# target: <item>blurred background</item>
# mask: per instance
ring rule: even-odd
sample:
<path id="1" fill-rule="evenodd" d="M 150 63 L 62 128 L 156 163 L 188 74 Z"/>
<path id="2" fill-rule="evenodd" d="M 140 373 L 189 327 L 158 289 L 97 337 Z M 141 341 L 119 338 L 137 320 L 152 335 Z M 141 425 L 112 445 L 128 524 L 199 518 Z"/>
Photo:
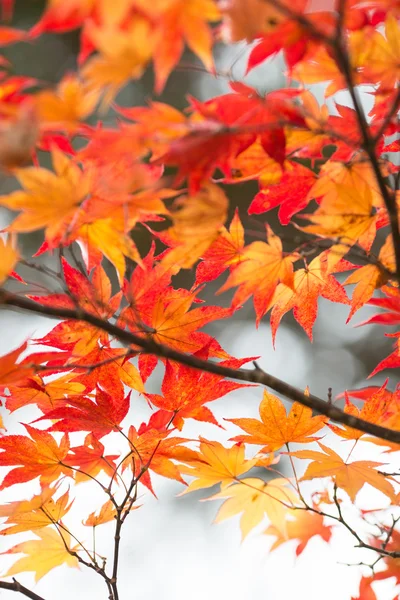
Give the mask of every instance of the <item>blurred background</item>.
<path id="1" fill-rule="evenodd" d="M 141 487 L 140 509 L 131 515 L 123 534 L 121 566 L 121 600 L 196 600 L 226 598 L 233 600 L 264 598 L 271 600 L 291 600 L 295 597 L 310 600 L 335 600 L 357 595 L 359 570 L 339 563 L 360 562 L 360 555 L 352 550 L 352 541 L 344 533 L 336 534 L 332 548 L 315 538 L 301 557 L 296 561 L 292 545 L 288 544 L 268 556 L 271 538 L 253 533 L 241 544 L 238 517 L 217 525 L 211 525 L 219 504 L 215 502 L 198 502 L 209 490 L 179 497 L 182 485 L 154 475 L 153 482 L 158 501 Z M 349 308 L 321 300 L 312 344 L 290 315 L 285 316 L 279 330 L 274 351 L 267 315 L 256 330 L 254 310 L 250 301 L 229 320 L 218 322 L 207 328 L 230 354 L 239 357 L 260 355 L 259 365 L 270 373 L 302 389 L 308 385 L 313 393 L 325 398 L 331 386 L 334 396 L 344 390 L 365 386 L 365 379 L 381 359 L 391 353 L 391 340 L 384 337 L 384 329 L 374 326 L 355 328 L 345 324 Z M 6 57 L 12 62 L 14 74 L 32 76 L 52 86 L 67 72 L 75 70 L 80 34 L 74 32 L 61 35 L 44 35 L 31 44 L 19 44 L 6 49 Z M 228 78 L 223 75 L 215 77 L 203 72 L 200 63 L 189 52 L 183 57 L 182 67 L 173 72 L 159 100 L 181 109 L 187 105 L 186 95 L 190 94 L 203 100 L 229 91 Z M 200 435 L 223 442 L 239 432 L 232 424 L 224 422 L 222 418 L 257 417 L 263 390 L 248 387 L 213 403 L 212 409 L 217 419 L 226 429 L 191 421 L 185 427 L 184 436 L 196 438 Z M 60 567 L 42 580 L 34 590 L 48 599 L 107 598 L 104 584 L 94 575 Z M 257 190 L 255 183 L 242 183 L 226 188 L 231 202 L 231 216 L 237 205 L 245 228 L 248 243 L 264 236 L 264 223 L 268 222 L 274 231 L 288 241 L 295 230 L 280 227 L 275 210 L 256 217 L 247 217 L 246 210 Z M 13 349 L 28 337 L 40 337 L 56 324 L 48 320 L 1 309 L 0 314 L 0 355 Z M 284 66 L 279 59 L 263 63 L 245 81 L 265 93 L 285 84 Z M 220 74 L 231 72 L 236 80 L 242 81 L 246 51 L 244 45 L 216 48 L 216 64 Z M 150 68 L 141 80 L 125 87 L 116 100 L 122 106 L 142 105 L 152 98 L 153 75 Z M 45 5 L 42 0 L 18 0 L 13 24 L 26 30 L 38 21 Z M 81 527 L 79 520 L 93 510 L 97 492 L 87 483 L 79 485 L 75 508 L 77 530 Z M 207 303 L 229 306 L 231 294 L 213 295 L 223 282 L 221 278 L 208 286 L 201 296 Z M 36 252 L 43 239 L 39 232 L 21 236 L 21 249 L 28 259 Z M 136 395 L 130 417 L 136 426 L 148 419 L 149 411 L 144 399 Z M 99 528 L 99 543 L 107 553 L 113 531 L 108 524 Z M 6 419 L 7 433 L 22 433 L 19 412 Z M 0 193 L 5 195 L 17 187 L 13 178 L 0 174 Z M 176 286 L 190 287 L 194 279 L 194 272 L 180 273 Z M 163 371 L 160 367 L 149 382 L 149 392 L 158 392 Z M 144 252 L 149 246 L 142 228 L 135 241 Z M 368 317 L 374 310 L 366 307 L 352 319 L 356 324 Z M 0 208 L 0 227 L 4 227 L 13 216 Z M 16 499 L 16 491 L 2 491 L 2 503 Z M 20 485 L 21 498 L 34 491 L 34 486 Z M 110 112 L 103 120 L 107 126 L 116 122 L 115 113 Z M 31 587 L 34 575 L 28 574 L 17 578 Z M 12 541 L 0 538 L 0 549 L 6 550 Z M 386 373 L 382 373 L 371 382 L 375 385 L 383 383 Z M 2 556 L 0 574 L 11 561 Z M 291 473 L 283 460 L 278 467 L 284 472 Z M 12 594 L 0 589 L 0 598 L 10 598 Z M 394 388 L 396 374 L 392 371 L 390 375 Z M 374 504 L 373 493 L 366 501 Z M 19 536 L 14 536 L 12 543 L 19 541 Z M 322 98 L 323 89 L 315 92 Z"/>

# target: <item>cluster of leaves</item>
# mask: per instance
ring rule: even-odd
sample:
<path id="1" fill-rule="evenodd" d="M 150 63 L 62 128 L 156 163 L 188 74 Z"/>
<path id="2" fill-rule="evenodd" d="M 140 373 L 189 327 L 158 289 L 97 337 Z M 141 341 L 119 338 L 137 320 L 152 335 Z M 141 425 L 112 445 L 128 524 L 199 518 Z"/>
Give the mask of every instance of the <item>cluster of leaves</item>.
<path id="1" fill-rule="evenodd" d="M 311 9 L 305 0 L 120 0 L 49 0 L 43 16 L 29 32 L 0 26 L 0 45 L 33 42 L 42 34 L 80 29 L 81 43 L 77 69 L 47 89 L 32 77 L 13 76 L 6 58 L 0 59 L 0 162 L 4 172 L 16 178 L 20 189 L 0 197 L 0 206 L 18 212 L 0 242 L 0 304 L 60 319 L 45 336 L 25 343 L 0 358 L 0 391 L 3 399 L 0 446 L 0 465 L 8 468 L 0 490 L 34 481 L 38 492 L 29 499 L 1 504 L 2 535 L 30 532 L 34 537 L 10 547 L 6 554 L 24 554 L 2 576 L 33 570 L 37 580 L 59 564 L 87 567 L 105 580 L 110 600 L 118 600 L 118 563 L 121 528 L 136 504 L 140 485 L 155 495 L 151 472 L 183 483 L 186 492 L 220 485 L 212 499 L 224 499 L 216 521 L 238 514 L 243 537 L 268 518 L 267 535 L 275 538 L 272 549 L 295 539 L 298 556 L 316 534 L 329 543 L 338 526 L 347 529 L 357 544 L 378 556 L 370 572 L 361 579 L 359 598 L 376 598 L 372 583 L 394 577 L 393 590 L 400 580 L 396 509 L 399 504 L 399 474 L 381 471 L 382 461 L 350 460 L 355 445 L 375 443 L 376 453 L 400 451 L 400 391 L 385 384 L 345 393 L 345 410 L 281 382 L 258 368 L 242 369 L 256 357 L 234 358 L 210 335 L 199 330 L 217 319 L 228 319 L 252 298 L 257 325 L 269 311 L 273 338 L 284 315 L 290 311 L 311 340 L 319 297 L 350 306 L 349 320 L 366 302 L 386 310 L 361 323 L 400 324 L 399 171 L 393 158 L 400 149 L 398 133 L 400 37 L 397 0 L 340 0 L 324 10 Z M 212 55 L 214 43 L 252 42 L 246 72 L 282 53 L 286 65 L 287 87 L 263 95 L 242 82 L 230 81 L 230 92 L 203 102 L 191 97 L 184 112 L 157 101 L 136 108 L 117 105 L 119 91 L 153 64 L 156 94 L 160 93 L 187 45 L 210 73 L 217 74 Z M 264 390 L 259 419 L 238 418 L 231 421 L 243 431 L 224 445 L 199 437 L 199 447 L 182 435 L 187 418 L 220 426 L 207 404 L 249 384 L 265 384 L 294 402 L 288 415 L 281 399 Z M 251 180 L 260 186 L 247 212 L 257 216 L 278 207 L 280 223 L 298 228 L 300 243 L 286 243 L 267 224 L 261 240 L 246 243 L 239 207 L 233 212 L 224 187 Z M 112 557 L 101 557 L 93 543 L 76 537 L 68 518 L 77 484 L 99 486 L 105 502 L 82 521 L 89 529 L 114 522 Z M 204 304 L 199 295 L 208 283 L 226 274 L 219 292 L 235 288 L 228 308 Z M 37 418 L 20 434 L 7 433 L 7 415 L 33 404 Z M 24 260 L 18 248 L 18 235 L 42 229 L 45 240 L 31 261 Z M 363 512 L 357 496 L 365 484 L 376 488 L 383 498 L 380 510 Z M 141 394 L 153 411 L 147 423 L 132 425 L 129 409 Z M 371 373 L 400 366 L 400 333 L 390 333 L 397 347 Z M 345 503 L 355 506 L 369 533 L 359 533 L 345 519 Z M 160 394 L 149 393 L 146 383 L 159 362 L 164 371 Z M 39 295 L 21 267 L 39 272 L 49 282 Z M 193 269 L 192 289 L 176 288 L 173 277 L 184 269 Z M 109 108 L 119 117 L 115 127 L 105 127 L 94 117 Z M 330 447 L 341 438 L 353 444 L 345 460 Z M 147 234 L 150 250 L 142 257 L 135 242 L 137 232 Z M 319 103 L 307 85 L 325 83 L 326 103 Z M 276 464 L 288 455 L 294 476 L 283 477 Z M 16 580 L 0 582 L 0 587 L 33 595 Z M 51 254 L 60 268 L 44 267 L 36 256 Z M 359 95 L 367 89 L 374 103 L 367 115 Z M 351 106 L 338 103 L 336 93 L 347 90 Z M 12 1 L 2 0 L 4 19 L 12 16 Z M 310 461 L 302 478 L 296 473 L 303 460 Z M 311 449 L 293 449 L 290 444 L 313 445 Z M 350 300 L 343 286 L 355 284 Z M 361 409 L 351 402 L 352 397 L 363 400 Z M 52 169 L 41 166 L 50 154 Z M 313 494 L 304 481 L 315 480 Z M 337 276 L 350 270 L 343 284 Z M 251 476 L 253 466 L 265 476 Z M 379 288 L 385 296 L 372 298 Z"/>

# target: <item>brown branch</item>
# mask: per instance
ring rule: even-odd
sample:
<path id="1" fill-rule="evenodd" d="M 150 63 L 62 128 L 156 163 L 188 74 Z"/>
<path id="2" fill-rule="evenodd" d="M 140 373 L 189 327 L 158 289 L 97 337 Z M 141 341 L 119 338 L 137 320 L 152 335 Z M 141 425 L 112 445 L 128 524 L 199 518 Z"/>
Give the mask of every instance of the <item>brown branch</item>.
<path id="1" fill-rule="evenodd" d="M 111 323 L 81 309 L 72 309 L 44 306 L 27 299 L 0 289 L 0 304 L 52 318 L 67 319 L 82 321 L 107 332 L 124 344 L 139 347 L 144 353 L 153 354 L 162 358 L 172 360 L 198 370 L 249 383 L 259 384 L 270 388 L 292 401 L 296 401 L 328 417 L 332 420 L 388 441 L 400 444 L 400 432 L 377 425 L 346 413 L 337 407 L 314 395 L 307 396 L 300 390 L 260 369 L 257 364 L 253 369 L 234 369 L 175 350 L 167 346 L 123 329 Z"/>
<path id="2" fill-rule="evenodd" d="M 26 596 L 32 600 L 46 600 L 41 596 L 27 588 L 21 584 L 14 578 L 12 583 L 8 582 L 0 581 L 0 589 L 3 589 L 19 593 Z"/>

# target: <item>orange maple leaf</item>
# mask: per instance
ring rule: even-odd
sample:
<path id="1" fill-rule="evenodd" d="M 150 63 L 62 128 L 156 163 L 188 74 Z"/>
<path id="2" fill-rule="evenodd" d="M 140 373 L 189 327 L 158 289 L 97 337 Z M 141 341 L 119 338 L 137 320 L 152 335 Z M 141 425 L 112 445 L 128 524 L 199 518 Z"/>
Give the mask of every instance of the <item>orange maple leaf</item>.
<path id="1" fill-rule="evenodd" d="M 79 307 L 89 313 L 100 318 L 108 318 L 113 315 L 119 306 L 123 292 L 119 292 L 111 297 L 111 283 L 104 270 L 100 265 L 93 270 L 90 278 L 71 266 L 64 258 L 62 262 L 63 272 L 68 294 L 54 294 L 46 296 L 28 296 L 33 300 L 45 306 L 75 309 Z M 76 320 L 64 320 L 53 328 L 44 338 L 36 340 L 37 343 L 49 345 L 61 349 L 70 351 L 75 356 L 87 355 L 100 345 L 109 345 L 108 336 L 103 330 Z"/>
<path id="2" fill-rule="evenodd" d="M 5 404 L 7 409 L 12 412 L 21 408 L 29 404 L 34 404 L 43 412 L 48 412 L 50 409 L 65 405 L 67 396 L 79 395 L 85 391 L 85 386 L 79 382 L 71 381 L 71 373 L 52 380 L 45 383 L 39 374 L 29 378 L 25 381 L 7 386 L 10 394 L 6 397 Z"/>
<path id="3" fill-rule="evenodd" d="M 332 535 L 332 527 L 324 524 L 324 517 L 318 513 L 302 510 L 290 511 L 284 527 L 276 527 L 273 523 L 263 532 L 267 535 L 277 537 L 270 549 L 272 551 L 287 541 L 296 540 L 296 556 L 300 556 L 312 538 L 319 535 L 324 541 L 329 542 Z"/>
<path id="4" fill-rule="evenodd" d="M 242 253 L 244 246 L 244 230 L 239 215 L 237 208 L 229 228 L 230 229 L 222 228 L 218 237 L 203 255 L 202 260 L 197 267 L 196 274 L 196 285 L 213 280 L 220 276 L 227 268 L 231 269 L 242 260 Z"/>
<path id="5" fill-rule="evenodd" d="M 290 442 L 301 443 L 309 443 L 318 439 L 312 435 L 324 427 L 327 419 L 323 416 L 312 416 L 312 410 L 294 401 L 289 414 L 287 415 L 285 407 L 281 400 L 272 394 L 265 391 L 259 410 L 261 421 L 249 418 L 227 419 L 245 431 L 249 435 L 239 435 L 231 439 L 235 441 L 265 446 L 260 451 L 268 453 L 279 449 Z"/>
<path id="6" fill-rule="evenodd" d="M 357 407 L 350 402 L 348 393 L 344 392 L 346 400 L 344 410 L 348 414 L 350 414 L 369 422 L 378 424 L 382 426 L 397 429 L 395 425 L 396 421 L 396 415 L 398 411 L 398 401 L 396 393 L 391 393 L 386 388 L 386 383 L 368 398 L 367 398 L 361 409 Z M 365 433 L 346 425 L 341 426 L 328 424 L 329 428 L 335 433 L 344 439 L 353 440 L 359 440 Z"/>
<path id="7" fill-rule="evenodd" d="M 53 497 L 57 490 L 57 486 L 52 488 L 44 485 L 40 494 L 34 496 L 29 500 L 14 501 L 0 506 L 0 517 L 7 519 L 3 525 L 9 526 L 1 530 L 0 535 L 8 535 L 26 531 L 39 529 L 58 522 L 65 516 L 71 507 L 72 503 L 69 503 L 69 495 L 67 491 L 56 500 Z"/>
<path id="8" fill-rule="evenodd" d="M 53 424 L 49 427 L 47 431 L 61 431 L 65 432 L 86 431 L 91 431 L 95 436 L 102 437 L 113 431 L 121 431 L 120 424 L 125 417 L 130 407 L 130 393 L 125 396 L 122 400 L 118 397 L 110 395 L 99 387 L 97 387 L 96 392 L 95 401 L 83 396 L 83 397 L 68 398 L 66 406 L 53 409 L 34 421 L 52 420 Z"/>
<path id="9" fill-rule="evenodd" d="M 156 18 L 156 24 L 154 33 L 155 43 L 153 54 L 154 69 L 156 77 L 155 86 L 156 93 L 161 93 L 169 75 L 180 59 L 184 49 L 184 42 L 201 59 L 208 71 L 213 71 L 212 46 L 213 40 L 211 31 L 208 22 L 219 22 L 220 16 L 216 0 L 171 0 L 161 3 L 161 9 L 155 4 L 150 4 L 145 0 L 139 0 L 138 5 L 144 9 L 151 17 Z"/>
<path id="10" fill-rule="evenodd" d="M 318 256 L 304 269 L 300 269 L 295 272 L 293 290 L 282 284 L 278 286 L 268 308 L 272 307 L 271 320 L 271 325 L 273 340 L 275 340 L 277 329 L 284 314 L 293 309 L 293 315 L 312 341 L 312 329 L 317 316 L 318 306 L 318 297 L 321 296 L 334 302 L 350 304 L 343 287 L 327 270 L 327 254 L 323 253 Z"/>
<path id="11" fill-rule="evenodd" d="M 0 466 L 17 466 L 6 474 L 1 485 L 0 490 L 18 483 L 23 483 L 39 477 L 42 485 L 46 485 L 57 479 L 61 475 L 71 476 L 71 471 L 62 464 L 69 450 L 69 439 L 67 435 L 63 436 L 59 445 L 50 433 L 36 429 L 28 425 L 24 425 L 31 437 L 19 435 L 10 435 L 0 438 L 0 447 L 3 451 L 0 455 Z"/>
<path id="12" fill-rule="evenodd" d="M 361 308 L 365 303 L 369 301 L 375 290 L 380 288 L 388 282 L 390 278 L 390 272 L 395 272 L 395 257 L 392 237 L 390 234 L 381 248 L 378 258 L 379 264 L 369 264 L 357 269 L 345 280 L 344 285 L 353 284 L 357 284 L 352 295 L 351 306 L 351 310 L 346 322 L 349 322 L 355 312 Z"/>
<path id="13" fill-rule="evenodd" d="M 96 437 L 93 433 L 89 433 L 85 438 L 83 445 L 71 448 L 70 452 L 64 460 L 65 464 L 74 468 L 75 474 L 75 479 L 76 483 L 87 481 L 91 478 L 96 478 L 102 470 L 110 477 L 114 477 L 116 470 L 115 459 L 119 458 L 119 455 L 105 455 L 105 450 L 104 446 Z"/>
<path id="14" fill-rule="evenodd" d="M 200 421 L 205 421 L 218 425 L 212 412 L 204 405 L 221 397 L 232 391 L 249 385 L 225 380 L 223 377 L 202 371 L 197 371 L 184 365 L 170 361 L 166 361 L 165 373 L 162 385 L 162 395 L 156 394 L 145 394 L 150 402 L 159 408 L 169 412 L 173 418 L 171 423 L 179 429 L 183 429 L 184 419 L 191 418 Z M 220 361 L 219 365 L 233 368 L 238 368 L 251 359 L 231 359 Z M 206 347 L 194 355 L 203 358 L 208 358 L 208 349 Z"/>
<path id="15" fill-rule="evenodd" d="M 97 526 L 111 521 L 116 518 L 117 514 L 114 504 L 109 500 L 104 504 L 102 505 L 99 511 L 95 511 L 89 514 L 86 520 L 82 521 L 82 524 L 86 526 L 96 527 Z M 98 512 L 98 514 L 95 513 Z"/>
<path id="16" fill-rule="evenodd" d="M 160 410 L 152 414 L 148 423 L 142 423 L 138 430 L 133 425 L 129 429 L 128 436 L 131 454 L 123 461 L 123 470 L 130 468 L 136 478 L 140 478 L 141 483 L 145 486 L 155 495 L 152 485 L 149 470 L 165 477 L 185 483 L 181 476 L 178 467 L 171 460 L 191 460 L 196 456 L 195 452 L 181 445 L 187 439 L 178 437 L 168 437 L 170 432 L 168 428 L 171 421 L 171 414 L 166 411 Z"/>
<path id="17" fill-rule="evenodd" d="M 282 243 L 279 237 L 274 234 L 267 224 L 267 234 L 268 242 L 257 241 L 244 248 L 241 254 L 241 261 L 234 268 L 225 284 L 220 288 L 219 293 L 235 286 L 239 286 L 232 301 L 232 307 L 236 308 L 243 303 L 252 295 L 257 318 L 256 322 L 258 325 L 262 317 L 267 311 L 277 286 L 281 282 L 292 289 L 294 279 L 292 263 L 298 260 L 298 254 L 285 255 L 282 250 Z"/>
<path id="18" fill-rule="evenodd" d="M 11 385 L 21 381 L 24 381 L 35 373 L 35 361 L 33 358 L 31 364 L 24 359 L 22 362 L 17 362 L 21 355 L 27 349 L 27 342 L 23 342 L 19 347 L 5 355 L 0 357 L 0 390 Z"/>
<path id="19" fill-rule="evenodd" d="M 351 463 L 347 463 L 332 449 L 319 442 L 318 443 L 323 452 L 311 450 L 302 450 L 294 452 L 290 452 L 290 455 L 302 459 L 311 459 L 313 462 L 309 464 L 301 480 L 308 480 L 316 478 L 332 478 L 337 486 L 339 488 L 347 492 L 352 502 L 355 501 L 356 496 L 366 483 L 374 487 L 393 500 L 395 496 L 394 490 L 392 485 L 382 474 L 375 470 L 375 467 L 380 467 L 382 463 L 370 461 L 355 461 Z"/>

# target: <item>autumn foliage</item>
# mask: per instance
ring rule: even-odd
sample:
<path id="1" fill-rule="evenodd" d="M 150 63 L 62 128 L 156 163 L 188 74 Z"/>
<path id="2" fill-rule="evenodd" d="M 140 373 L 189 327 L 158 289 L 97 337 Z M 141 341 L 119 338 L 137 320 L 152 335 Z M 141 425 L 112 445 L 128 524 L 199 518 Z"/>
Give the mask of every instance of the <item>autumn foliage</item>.
<path id="1" fill-rule="evenodd" d="M 21 583 L 19 573 L 34 572 L 35 582 L 62 563 L 104 579 L 104 598 L 119 600 L 119 543 L 125 521 L 156 491 L 154 473 L 180 482 L 183 494 L 205 489 L 208 500 L 220 500 L 216 523 L 239 514 L 243 539 L 263 522 L 267 553 L 287 544 L 300 556 L 315 535 L 330 543 L 340 528 L 348 531 L 351 543 L 369 551 L 370 561 L 361 567 L 358 600 L 377 600 L 382 579 L 394 595 L 400 586 L 399 472 L 386 472 L 387 456 L 400 451 L 400 390 L 393 376 L 380 387 L 373 382 L 357 390 L 335 390 L 339 397 L 317 398 L 305 383 L 301 391 L 263 371 L 253 357 L 233 357 L 203 327 L 218 320 L 229 321 L 248 302 L 253 303 L 256 324 L 268 319 L 274 341 L 282 319 L 290 312 L 312 342 L 319 298 L 348 306 L 348 321 L 366 304 L 376 307 L 376 314 L 358 325 L 380 324 L 393 342 L 393 353 L 383 358 L 370 375 L 400 367 L 400 333 L 386 327 L 400 325 L 399 136 L 400 8 L 397 0 L 101 0 L 48 0 L 40 20 L 27 31 L 12 27 L 13 1 L 3 0 L 0 45 L 35 44 L 40 36 L 79 30 L 80 48 L 76 68 L 52 87 L 29 76 L 16 76 L 5 56 L 0 57 L 0 162 L 2 178 L 13 181 L 15 191 L 0 196 L 0 206 L 14 213 L 0 240 L 0 307 L 58 319 L 44 336 L 30 339 L 0 357 L 0 466 L 4 468 L 0 488 L 20 498 L 19 485 L 30 482 L 30 497 L 0 503 L 1 535 L 25 534 L 23 541 L 11 539 L 5 555 L 17 555 L 1 573 L 0 588 L 41 599 Z M 229 92 L 204 101 L 190 96 L 183 112 L 157 99 L 187 49 L 192 52 L 192 67 L 229 80 Z M 247 52 L 244 77 L 256 67 L 267 69 L 276 56 L 284 59 L 285 86 L 265 94 L 221 71 L 213 49 L 242 42 Z M 229 419 L 238 432 L 224 443 L 202 437 L 202 422 L 225 431 L 213 412 L 213 403 L 237 389 L 245 396 L 247 386 L 258 386 L 260 418 L 249 418 L 245 401 L 239 418 Z M 69 515 L 78 486 L 98 487 L 104 500 L 80 518 L 88 532 L 86 540 L 77 538 Z M 121 106 L 118 92 L 153 68 L 155 96 L 144 106 Z M 234 206 L 229 191 L 249 180 L 259 185 L 255 195 Z M 41 231 L 43 240 L 33 257 L 23 255 L 20 234 Z M 95 551 L 96 530 L 112 522 L 108 557 Z M 375 510 L 364 510 L 360 492 L 371 485 L 380 500 Z M 252 239 L 243 223 L 246 211 L 261 223 L 257 239 Z M 147 403 L 151 415 L 147 422 L 137 422 L 134 406 Z M 274 232 L 267 220 L 275 208 L 285 236 Z M 356 446 L 374 454 L 374 460 L 357 460 L 351 456 Z M 198 421 L 198 441 L 185 433 L 187 419 Z M 10 432 L 8 420 L 16 410 L 23 432 Z M 209 303 L 202 299 L 214 280 L 219 300 Z M 148 382 L 157 368 L 163 379 L 158 394 Z M 313 93 L 313 84 L 323 84 L 325 96 L 321 102 Z M 32 282 L 38 272 L 45 283 L 39 294 Z M 346 516 L 349 506 L 362 526 L 359 530 Z M 177 274 L 184 272 L 192 284 L 183 289 Z M 114 125 L 103 125 L 105 113 L 115 115 Z M 33 420 L 23 415 L 27 405 L 36 414 Z M 41 260 L 51 256 L 52 268 Z"/>

